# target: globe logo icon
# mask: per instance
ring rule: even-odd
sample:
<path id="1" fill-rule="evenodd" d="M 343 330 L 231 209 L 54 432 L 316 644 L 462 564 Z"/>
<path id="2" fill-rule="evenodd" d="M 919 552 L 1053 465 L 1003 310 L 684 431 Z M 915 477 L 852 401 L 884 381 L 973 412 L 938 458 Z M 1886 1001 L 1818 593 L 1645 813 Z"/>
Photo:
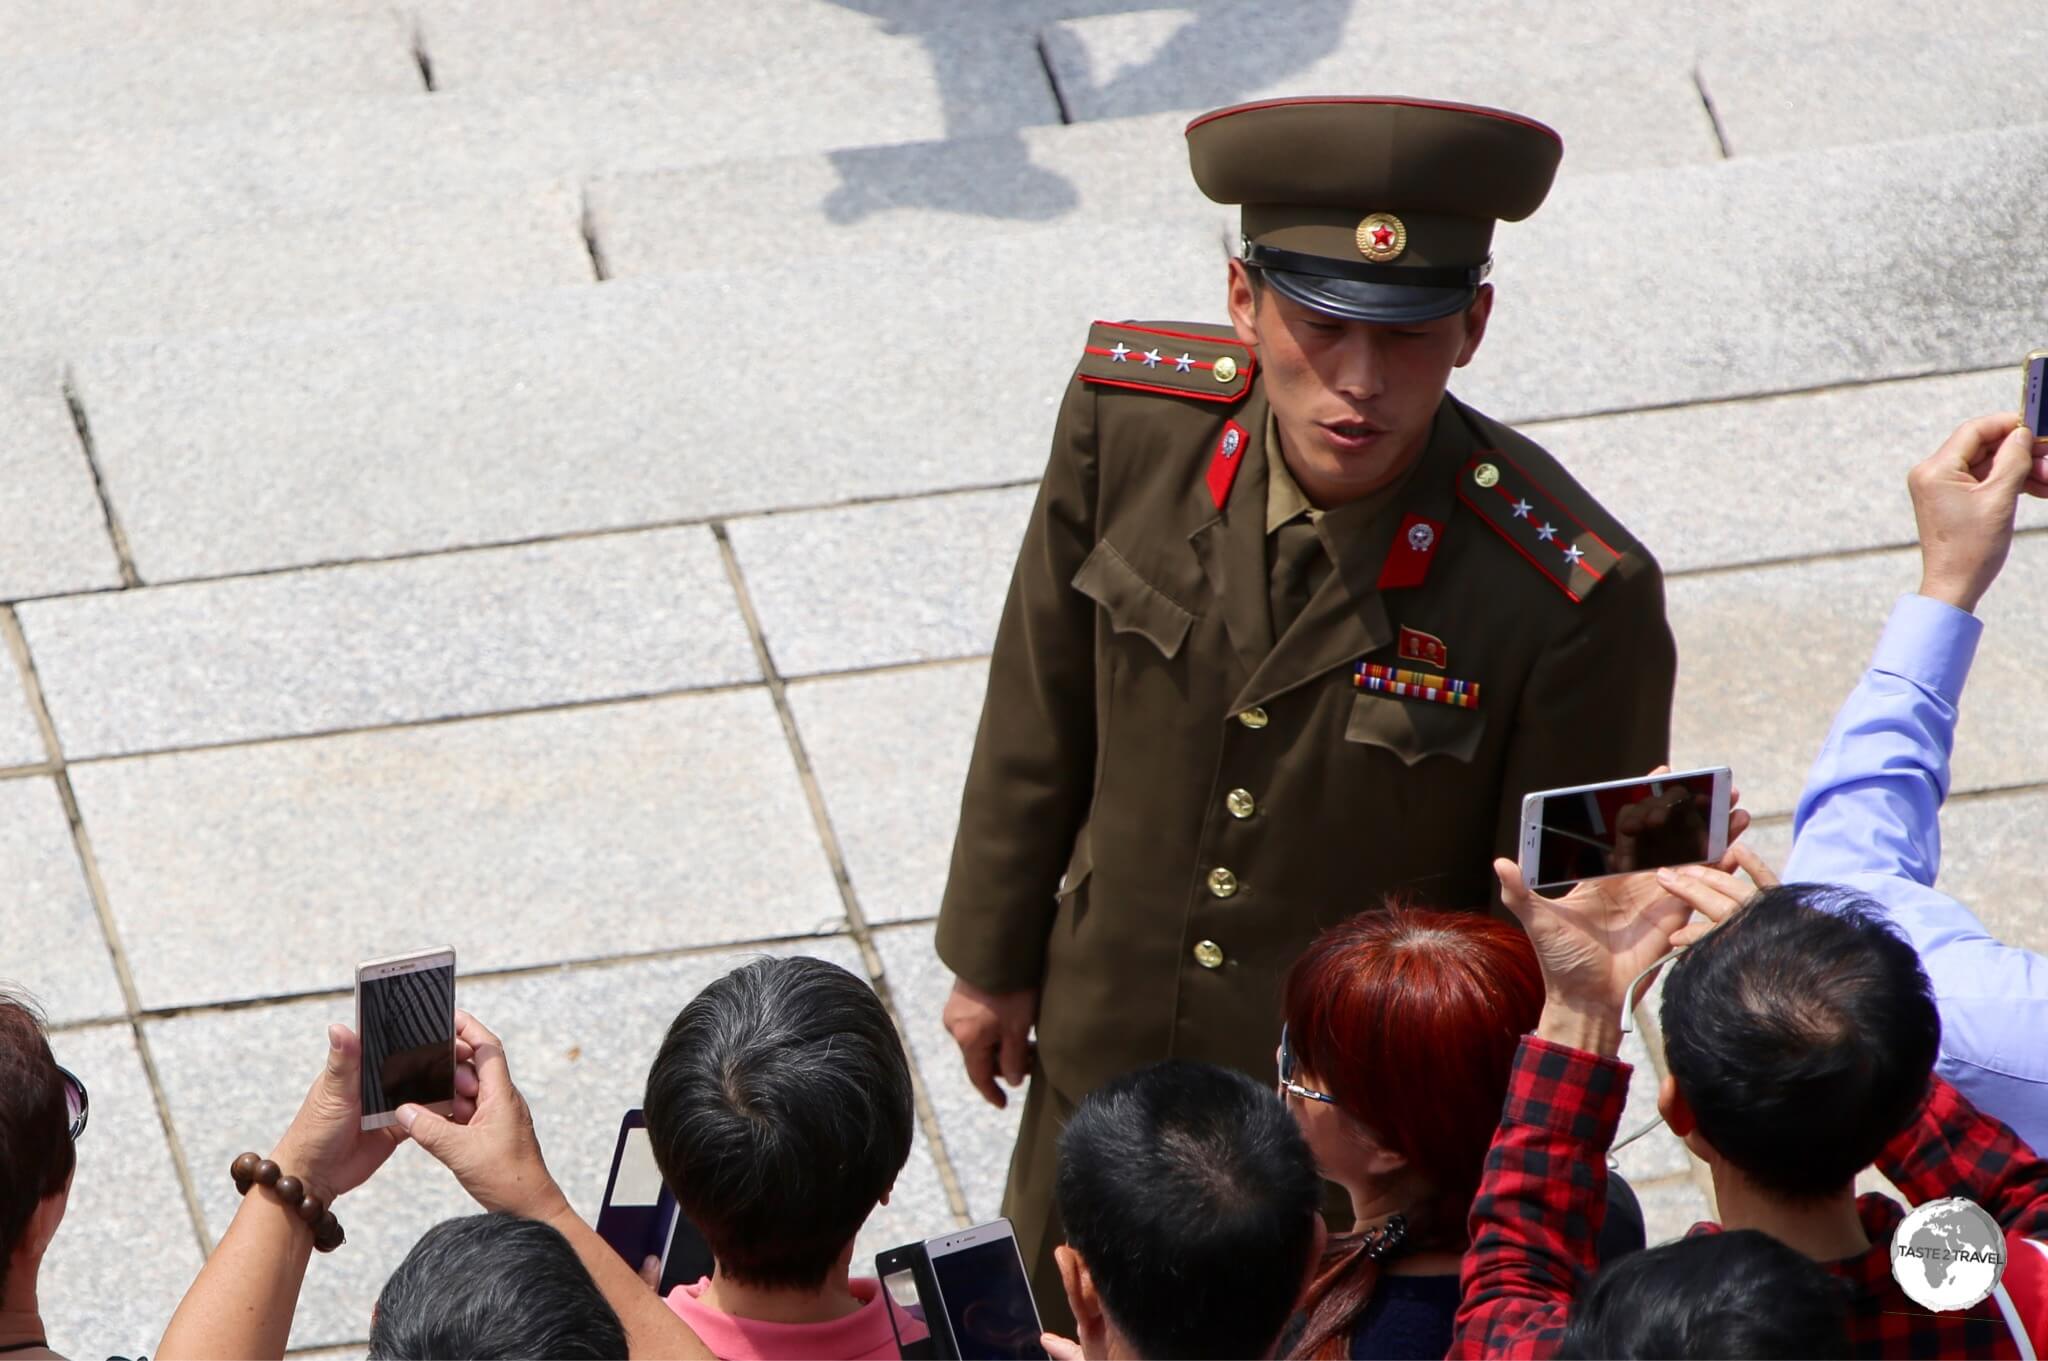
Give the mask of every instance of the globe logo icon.
<path id="1" fill-rule="evenodd" d="M 1981 1207 L 1965 1198 L 1947 1198 L 1924 1203 L 1907 1214 L 1896 1229 L 1891 1243 L 1891 1267 L 1895 1278 L 1911 1300 L 1935 1312 L 1968 1309 L 1988 1297 L 2002 1278 L 2006 1259 L 2004 1236 L 1995 1220 Z"/>

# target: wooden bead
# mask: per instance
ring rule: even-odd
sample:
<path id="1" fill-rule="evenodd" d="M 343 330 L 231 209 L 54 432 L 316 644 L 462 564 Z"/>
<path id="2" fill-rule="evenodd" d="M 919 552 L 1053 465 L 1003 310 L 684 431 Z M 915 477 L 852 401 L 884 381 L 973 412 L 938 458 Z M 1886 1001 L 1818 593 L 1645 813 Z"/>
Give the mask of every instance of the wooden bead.
<path id="1" fill-rule="evenodd" d="M 329 1253 L 345 1243 L 345 1236 L 339 1223 L 330 1211 L 324 1215 L 314 1229 L 314 1245 L 316 1250 Z"/>
<path id="2" fill-rule="evenodd" d="M 304 1185 L 298 1178 L 287 1174 L 279 1177 L 273 1189 L 282 1201 L 288 1206 L 296 1207 L 304 1198 Z"/>
<path id="3" fill-rule="evenodd" d="M 235 1158 L 231 1166 L 231 1174 L 238 1185 L 245 1190 L 247 1185 L 253 1181 L 257 1166 L 262 1161 L 259 1155 L 253 1152 L 244 1152 Z"/>
<path id="4" fill-rule="evenodd" d="M 296 1211 L 301 1220 L 309 1225 L 316 1225 L 326 1212 L 326 1206 L 317 1195 L 307 1193 L 297 1206 Z"/>
<path id="5" fill-rule="evenodd" d="M 267 1158 L 260 1160 L 254 1172 L 255 1181 L 259 1184 L 268 1187 L 275 1186 L 283 1173 L 281 1167 L 275 1162 Z"/>

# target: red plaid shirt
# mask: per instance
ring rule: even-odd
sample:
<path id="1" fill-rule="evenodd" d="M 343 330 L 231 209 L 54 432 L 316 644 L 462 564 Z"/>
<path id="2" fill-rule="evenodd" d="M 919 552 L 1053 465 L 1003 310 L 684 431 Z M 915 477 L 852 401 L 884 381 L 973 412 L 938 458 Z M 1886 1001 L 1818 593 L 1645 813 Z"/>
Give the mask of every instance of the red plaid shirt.
<path id="1" fill-rule="evenodd" d="M 1622 1113 L 1630 1068 L 1617 1061 L 1531 1037 L 1518 1048 L 1507 1098 L 1473 1210 L 1451 1358 L 1550 1358 L 1558 1352 L 1573 1297 L 1595 1269 L 1594 1244 L 1605 1209 L 1606 1156 Z M 2048 1167 L 2004 1125 L 1981 1112 L 1937 1076 L 1919 1115 L 1881 1154 L 1877 1165 L 1912 1203 L 1959 1195 L 1975 1200 L 2010 1232 L 2048 1236 Z M 1857 1204 L 1873 1247 L 1860 1256 L 1824 1265 L 1851 1286 L 1849 1333 L 1854 1354 L 1877 1357 L 2016 1357 L 2019 1351 L 1992 1300 L 1965 1311 L 1932 1313 L 1911 1302 L 1890 1273 L 1890 1240 L 1904 1212 L 1888 1197 L 1867 1194 Z"/>

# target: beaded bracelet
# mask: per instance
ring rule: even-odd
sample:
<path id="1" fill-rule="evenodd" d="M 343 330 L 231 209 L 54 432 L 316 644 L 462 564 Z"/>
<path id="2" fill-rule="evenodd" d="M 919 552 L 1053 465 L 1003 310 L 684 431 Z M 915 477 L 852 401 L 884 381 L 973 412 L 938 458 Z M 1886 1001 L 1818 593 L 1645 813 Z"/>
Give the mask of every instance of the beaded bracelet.
<path id="1" fill-rule="evenodd" d="M 315 1249 L 323 1253 L 331 1252 L 345 1242 L 345 1235 L 337 1219 L 319 1197 L 308 1190 L 300 1179 L 285 1174 L 277 1163 L 252 1152 L 243 1152 L 231 1164 L 231 1174 L 238 1192 L 245 1196 L 253 1185 L 261 1185 L 270 1189 L 312 1229 Z"/>

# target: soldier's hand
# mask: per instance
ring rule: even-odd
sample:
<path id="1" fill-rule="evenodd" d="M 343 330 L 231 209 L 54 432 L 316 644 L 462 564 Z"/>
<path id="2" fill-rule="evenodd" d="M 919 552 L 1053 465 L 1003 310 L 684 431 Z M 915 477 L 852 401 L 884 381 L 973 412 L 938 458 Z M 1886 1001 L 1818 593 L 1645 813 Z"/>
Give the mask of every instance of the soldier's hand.
<path id="1" fill-rule="evenodd" d="M 1032 1063 L 1031 1029 L 1035 1021 L 1039 995 L 1036 989 L 992 994 L 957 977 L 942 1012 L 942 1022 L 960 1049 L 969 1079 L 988 1102 L 1000 1109 L 1007 1106 L 1007 1096 L 996 1082 L 997 1072 L 1012 1087 L 1021 1086 L 1030 1074 Z"/>
<path id="2" fill-rule="evenodd" d="M 1924 571 L 1918 593 L 1971 612 L 1999 573 L 2011 548 L 2018 497 L 2023 490 L 2048 495 L 2048 486 L 2035 477 L 2035 441 L 2010 413 L 1978 418 L 1961 424 L 1935 454 L 1915 467 L 1908 477 Z"/>

